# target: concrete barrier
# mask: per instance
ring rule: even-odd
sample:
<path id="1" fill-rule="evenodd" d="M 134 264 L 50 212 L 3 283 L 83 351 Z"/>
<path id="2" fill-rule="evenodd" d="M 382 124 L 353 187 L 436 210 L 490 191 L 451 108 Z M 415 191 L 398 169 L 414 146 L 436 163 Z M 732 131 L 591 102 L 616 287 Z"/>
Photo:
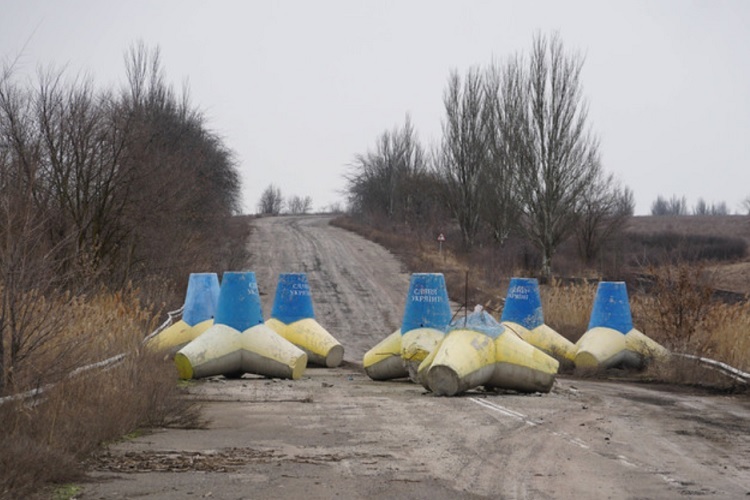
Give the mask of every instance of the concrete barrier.
<path id="1" fill-rule="evenodd" d="M 576 349 L 573 343 L 545 324 L 538 281 L 532 278 L 517 278 L 513 277 L 510 282 L 501 319 L 502 324 L 517 334 L 525 341 L 561 361 L 573 362 L 575 357 Z"/>
<path id="2" fill-rule="evenodd" d="M 401 329 L 397 330 L 377 344 L 364 355 L 363 362 L 363 367 L 367 375 L 374 380 L 388 380 L 407 377 L 408 371 L 402 360 L 401 353 Z"/>
<path id="3" fill-rule="evenodd" d="M 442 273 L 414 273 L 411 277 L 401 328 L 401 357 L 411 380 L 416 382 L 418 368 L 421 363 L 443 338 L 452 315 L 444 277 Z"/>
<path id="4" fill-rule="evenodd" d="M 506 331 L 505 334 L 499 335 L 495 340 L 496 359 L 492 376 L 484 385 L 486 389 L 503 389 L 521 392 L 537 392 L 548 393 L 554 384 L 559 367 L 559 361 L 536 347 L 526 342 L 520 337 L 510 331 Z"/>
<path id="5" fill-rule="evenodd" d="M 495 347 L 492 336 L 467 328 L 459 328 L 449 332 L 439 345 L 426 376 L 427 387 L 435 394 L 441 396 L 453 396 L 485 384 L 490 380 L 494 372 L 495 354 Z"/>
<path id="6" fill-rule="evenodd" d="M 213 324 L 213 320 L 218 302 L 220 288 L 217 273 L 191 273 L 189 277 L 182 318 L 149 340 L 146 345 L 148 349 L 169 351 L 174 353 L 204 332 Z"/>
<path id="7" fill-rule="evenodd" d="M 416 383 L 422 385 L 425 389 L 429 391 L 431 390 L 428 381 L 427 375 L 429 370 L 433 363 L 442 343 L 447 335 L 447 334 L 430 353 L 425 358 L 420 364 L 417 369 Z"/>
<path id="8" fill-rule="evenodd" d="M 633 327 L 631 311 L 625 282 L 599 282 L 587 332 L 576 343 L 577 352 L 575 358 L 576 368 L 608 368 L 619 366 L 639 368 L 649 361 L 669 357 L 669 351 Z"/>
<path id="9" fill-rule="evenodd" d="M 450 304 L 446 290 L 444 276 L 438 273 L 416 273 L 411 276 L 401 327 L 368 351 L 363 358 L 363 366 L 367 375 L 374 380 L 388 380 L 407 376 L 413 381 L 418 381 L 417 369 L 422 362 L 442 339 L 451 317 Z"/>
<path id="10" fill-rule="evenodd" d="M 303 374 L 307 361 L 307 355 L 297 347 L 276 333 L 263 322 L 261 305 L 254 273 L 250 272 L 226 272 L 223 277 L 214 324 L 202 334 L 177 352 L 175 361 L 180 377 L 186 379 L 218 375 L 236 376 L 245 372 L 269 377 L 299 379 Z"/>
<path id="11" fill-rule="evenodd" d="M 451 324 L 448 333 L 435 349 L 418 368 L 418 380 L 436 395 L 453 396 L 480 386 L 508 389 L 524 392 L 549 392 L 554 382 L 559 365 L 558 361 L 525 341 L 499 323 L 487 313 L 479 308 L 466 318 L 461 318 Z"/>
<path id="12" fill-rule="evenodd" d="M 325 367 L 336 367 L 341 364 L 344 354 L 344 347 L 324 328 L 315 319 L 312 297 L 306 274 L 302 273 L 282 273 L 279 277 L 271 317 L 265 324 L 280 335 L 301 349 L 307 354 L 309 363 Z"/>

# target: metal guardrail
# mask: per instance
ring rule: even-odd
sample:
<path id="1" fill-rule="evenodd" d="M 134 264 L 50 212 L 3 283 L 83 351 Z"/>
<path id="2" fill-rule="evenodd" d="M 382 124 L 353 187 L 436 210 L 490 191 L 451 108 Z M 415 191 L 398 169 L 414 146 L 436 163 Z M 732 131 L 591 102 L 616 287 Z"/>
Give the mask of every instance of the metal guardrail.
<path id="1" fill-rule="evenodd" d="M 75 377 L 94 369 L 112 367 L 124 360 L 129 353 L 120 353 L 107 359 L 76 368 L 64 378 L 69 379 Z M 55 386 L 57 384 L 48 384 L 44 386 L 20 393 L 0 398 L 0 405 L 13 401 L 24 400 L 41 395 Z M 184 309 L 184 305 L 178 309 L 167 313 L 167 319 L 158 327 L 141 341 L 141 345 L 145 345 L 149 340 L 171 325 L 175 319 L 181 316 Z"/>
<path id="2" fill-rule="evenodd" d="M 750 373 L 744 372 L 725 363 L 708 358 L 687 354 L 677 353 L 673 353 L 674 356 L 697 361 L 705 365 L 710 368 L 720 372 L 736 381 L 746 384 L 750 384 Z"/>
<path id="3" fill-rule="evenodd" d="M 168 319 L 148 335 L 142 340 L 142 344 L 146 343 L 152 338 L 169 326 L 173 323 L 175 318 L 181 316 L 184 310 L 184 305 L 176 310 L 167 313 Z"/>

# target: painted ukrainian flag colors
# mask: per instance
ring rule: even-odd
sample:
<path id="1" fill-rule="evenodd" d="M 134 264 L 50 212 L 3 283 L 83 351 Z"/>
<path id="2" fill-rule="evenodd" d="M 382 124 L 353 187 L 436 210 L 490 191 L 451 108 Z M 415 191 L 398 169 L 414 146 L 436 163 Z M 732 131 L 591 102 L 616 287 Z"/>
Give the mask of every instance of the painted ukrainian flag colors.
<path id="1" fill-rule="evenodd" d="M 183 312 L 182 319 L 167 328 L 151 339 L 147 344 L 147 348 L 157 350 L 168 350 L 174 352 L 193 340 L 213 325 L 213 320 L 218 302 L 220 288 L 218 278 L 215 273 L 190 273 Z"/>
<path id="2" fill-rule="evenodd" d="M 452 314 L 443 275 L 438 273 L 415 273 L 411 277 L 401 328 L 391 334 L 367 352 L 363 359 L 363 366 L 368 376 L 375 380 L 387 380 L 409 376 L 413 381 L 417 381 L 417 371 L 419 366 L 443 338 Z"/>
<path id="3" fill-rule="evenodd" d="M 425 387 L 437 395 L 453 396 L 480 386 L 488 388 L 500 388 L 526 392 L 549 392 L 554 382 L 559 365 L 558 361 L 523 340 L 498 322 L 479 307 L 473 313 L 452 323 L 447 334 L 437 347 L 418 368 L 418 378 Z"/>
<path id="4" fill-rule="evenodd" d="M 439 342 L 443 339 L 452 315 L 444 277 L 442 273 L 415 273 L 411 277 L 401 329 L 401 357 L 411 380 L 416 382 L 418 368 L 421 363 L 435 348 Z"/>
<path id="5" fill-rule="evenodd" d="M 587 332 L 576 343 L 577 352 L 575 358 L 576 368 L 606 368 L 622 365 L 629 367 L 640 367 L 652 359 L 669 357 L 669 351 L 633 327 L 631 311 L 625 282 L 601 282 L 598 286 Z"/>
<path id="6" fill-rule="evenodd" d="M 306 274 L 302 273 L 282 273 L 279 277 L 271 318 L 266 321 L 266 325 L 290 342 L 300 348 L 307 354 L 309 363 L 330 368 L 339 366 L 343 360 L 344 348 L 331 334 L 316 321 L 313 306 L 312 297 Z"/>
<path id="7" fill-rule="evenodd" d="M 575 345 L 544 323 L 544 319 L 538 281 L 532 278 L 512 278 L 510 282 L 501 319 L 501 323 L 530 344 L 561 361 L 573 362 L 575 355 Z"/>
<path id="8" fill-rule="evenodd" d="M 411 278 L 401 327 L 369 350 L 363 358 L 364 370 L 371 379 L 380 380 L 408 377 L 438 395 L 452 396 L 480 386 L 534 392 L 550 392 L 560 361 L 574 361 L 576 368 L 641 367 L 650 360 L 668 358 L 669 351 L 633 327 L 627 290 L 624 282 L 601 282 L 598 287 L 587 331 L 574 345 L 545 324 L 538 283 L 535 279 L 511 278 L 500 324 L 478 306 L 474 313 L 451 323 L 451 310 L 443 275 L 438 273 L 414 273 Z M 309 284 L 305 273 L 284 273 L 280 275 L 271 318 L 264 323 L 255 274 L 251 272 L 226 272 L 221 283 L 215 273 L 190 274 L 182 319 L 150 340 L 147 346 L 151 349 L 178 349 L 174 360 L 181 377 L 186 379 L 218 375 L 234 376 L 249 373 L 272 377 L 299 379 L 308 362 L 327 367 L 336 367 L 343 361 L 344 347 L 316 321 Z"/>
<path id="9" fill-rule="evenodd" d="M 264 324 L 256 280 L 254 272 L 226 272 L 223 277 L 214 324 L 201 335 L 177 352 L 175 361 L 180 377 L 186 379 L 218 375 L 232 376 L 245 373 L 250 373 L 271 377 L 298 379 L 302 376 L 307 362 L 306 354 Z"/>

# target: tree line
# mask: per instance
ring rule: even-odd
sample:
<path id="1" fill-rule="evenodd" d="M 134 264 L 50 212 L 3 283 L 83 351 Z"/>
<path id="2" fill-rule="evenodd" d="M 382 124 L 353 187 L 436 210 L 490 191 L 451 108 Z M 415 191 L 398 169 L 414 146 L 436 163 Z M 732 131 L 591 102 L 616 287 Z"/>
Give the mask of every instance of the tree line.
<path id="1" fill-rule="evenodd" d="M 257 213 L 260 215 L 266 215 L 275 216 L 283 213 L 296 214 L 306 214 L 312 211 L 312 198 L 308 196 L 291 195 L 288 199 L 284 198 L 279 187 L 274 184 L 270 184 L 262 193 L 257 205 Z"/>
<path id="2" fill-rule="evenodd" d="M 184 283 L 189 272 L 223 269 L 231 259 L 243 258 L 225 242 L 232 216 L 240 212 L 240 182 L 233 153 L 207 126 L 205 117 L 191 103 L 186 89 L 179 94 L 167 82 L 159 51 L 137 43 L 125 55 L 126 83 L 119 89 L 98 89 L 90 78 L 68 78 L 62 71 L 40 70 L 34 82 L 16 77 L 12 64 L 4 66 L 0 75 L 0 292 L 0 394 L 14 364 L 55 334 L 54 325 L 44 322 L 53 312 L 39 309 L 46 296 L 74 298 L 97 286 L 117 290 L 133 283 L 145 293 L 169 289 L 163 283 Z"/>
<path id="3" fill-rule="evenodd" d="M 700 197 L 692 209 L 692 211 L 688 209 L 687 198 L 674 195 L 668 199 L 660 195 L 651 205 L 651 215 L 658 216 L 682 216 L 686 215 L 709 216 L 718 216 L 729 215 L 730 211 L 725 201 L 709 203 Z M 745 202 L 749 214 L 750 212 L 750 203 Z"/>
<path id="4" fill-rule="evenodd" d="M 584 58 L 576 53 L 567 52 L 559 35 L 535 36 L 530 51 L 484 67 L 473 67 L 464 74 L 452 70 L 443 94 L 444 115 L 441 141 L 428 154 L 419 141 L 408 116 L 403 126 L 381 133 L 373 150 L 356 155 L 347 176 L 347 191 L 351 211 L 363 217 L 387 219 L 411 226 L 453 218 L 459 227 L 464 248 L 470 249 L 476 244 L 478 233 L 489 231 L 501 245 L 512 235 L 518 235 L 534 245 L 541 254 L 541 277 L 550 277 L 553 256 L 562 242 L 574 235 L 581 255 L 588 263 L 598 255 L 605 240 L 622 226 L 623 219 L 633 214 L 634 200 L 632 191 L 605 172 L 601 164 L 598 140 L 588 125 L 587 105 L 582 92 L 581 73 Z"/>

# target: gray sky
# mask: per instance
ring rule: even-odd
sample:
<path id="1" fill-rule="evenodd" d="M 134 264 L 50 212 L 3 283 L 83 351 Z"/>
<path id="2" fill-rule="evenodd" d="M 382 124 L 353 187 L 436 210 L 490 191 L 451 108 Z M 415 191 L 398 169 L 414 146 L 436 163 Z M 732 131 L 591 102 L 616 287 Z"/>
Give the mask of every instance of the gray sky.
<path id="1" fill-rule="evenodd" d="M 69 75 L 89 74 L 101 88 L 124 84 L 123 52 L 137 40 L 160 47 L 168 78 L 178 89 L 187 79 L 194 104 L 204 111 L 210 125 L 236 153 L 242 175 L 245 210 L 253 213 L 261 191 L 273 181 L 285 195 L 311 195 L 316 209 L 342 199 L 343 175 L 355 155 L 371 148 L 380 132 L 402 124 L 408 112 L 425 146 L 440 141 L 443 91 L 450 69 L 464 70 L 528 50 L 535 32 L 559 31 L 567 48 L 584 53 L 583 88 L 590 107 L 589 121 L 600 140 L 604 166 L 635 191 L 637 214 L 647 214 L 656 195 L 685 195 L 691 208 L 700 196 L 709 202 L 725 201 L 733 212 L 750 193 L 750 1 L 449 1 L 168 1 L 0 0 L 0 60 L 7 62 L 20 54 L 19 69 L 32 76 L 38 67 L 65 66 Z"/>

